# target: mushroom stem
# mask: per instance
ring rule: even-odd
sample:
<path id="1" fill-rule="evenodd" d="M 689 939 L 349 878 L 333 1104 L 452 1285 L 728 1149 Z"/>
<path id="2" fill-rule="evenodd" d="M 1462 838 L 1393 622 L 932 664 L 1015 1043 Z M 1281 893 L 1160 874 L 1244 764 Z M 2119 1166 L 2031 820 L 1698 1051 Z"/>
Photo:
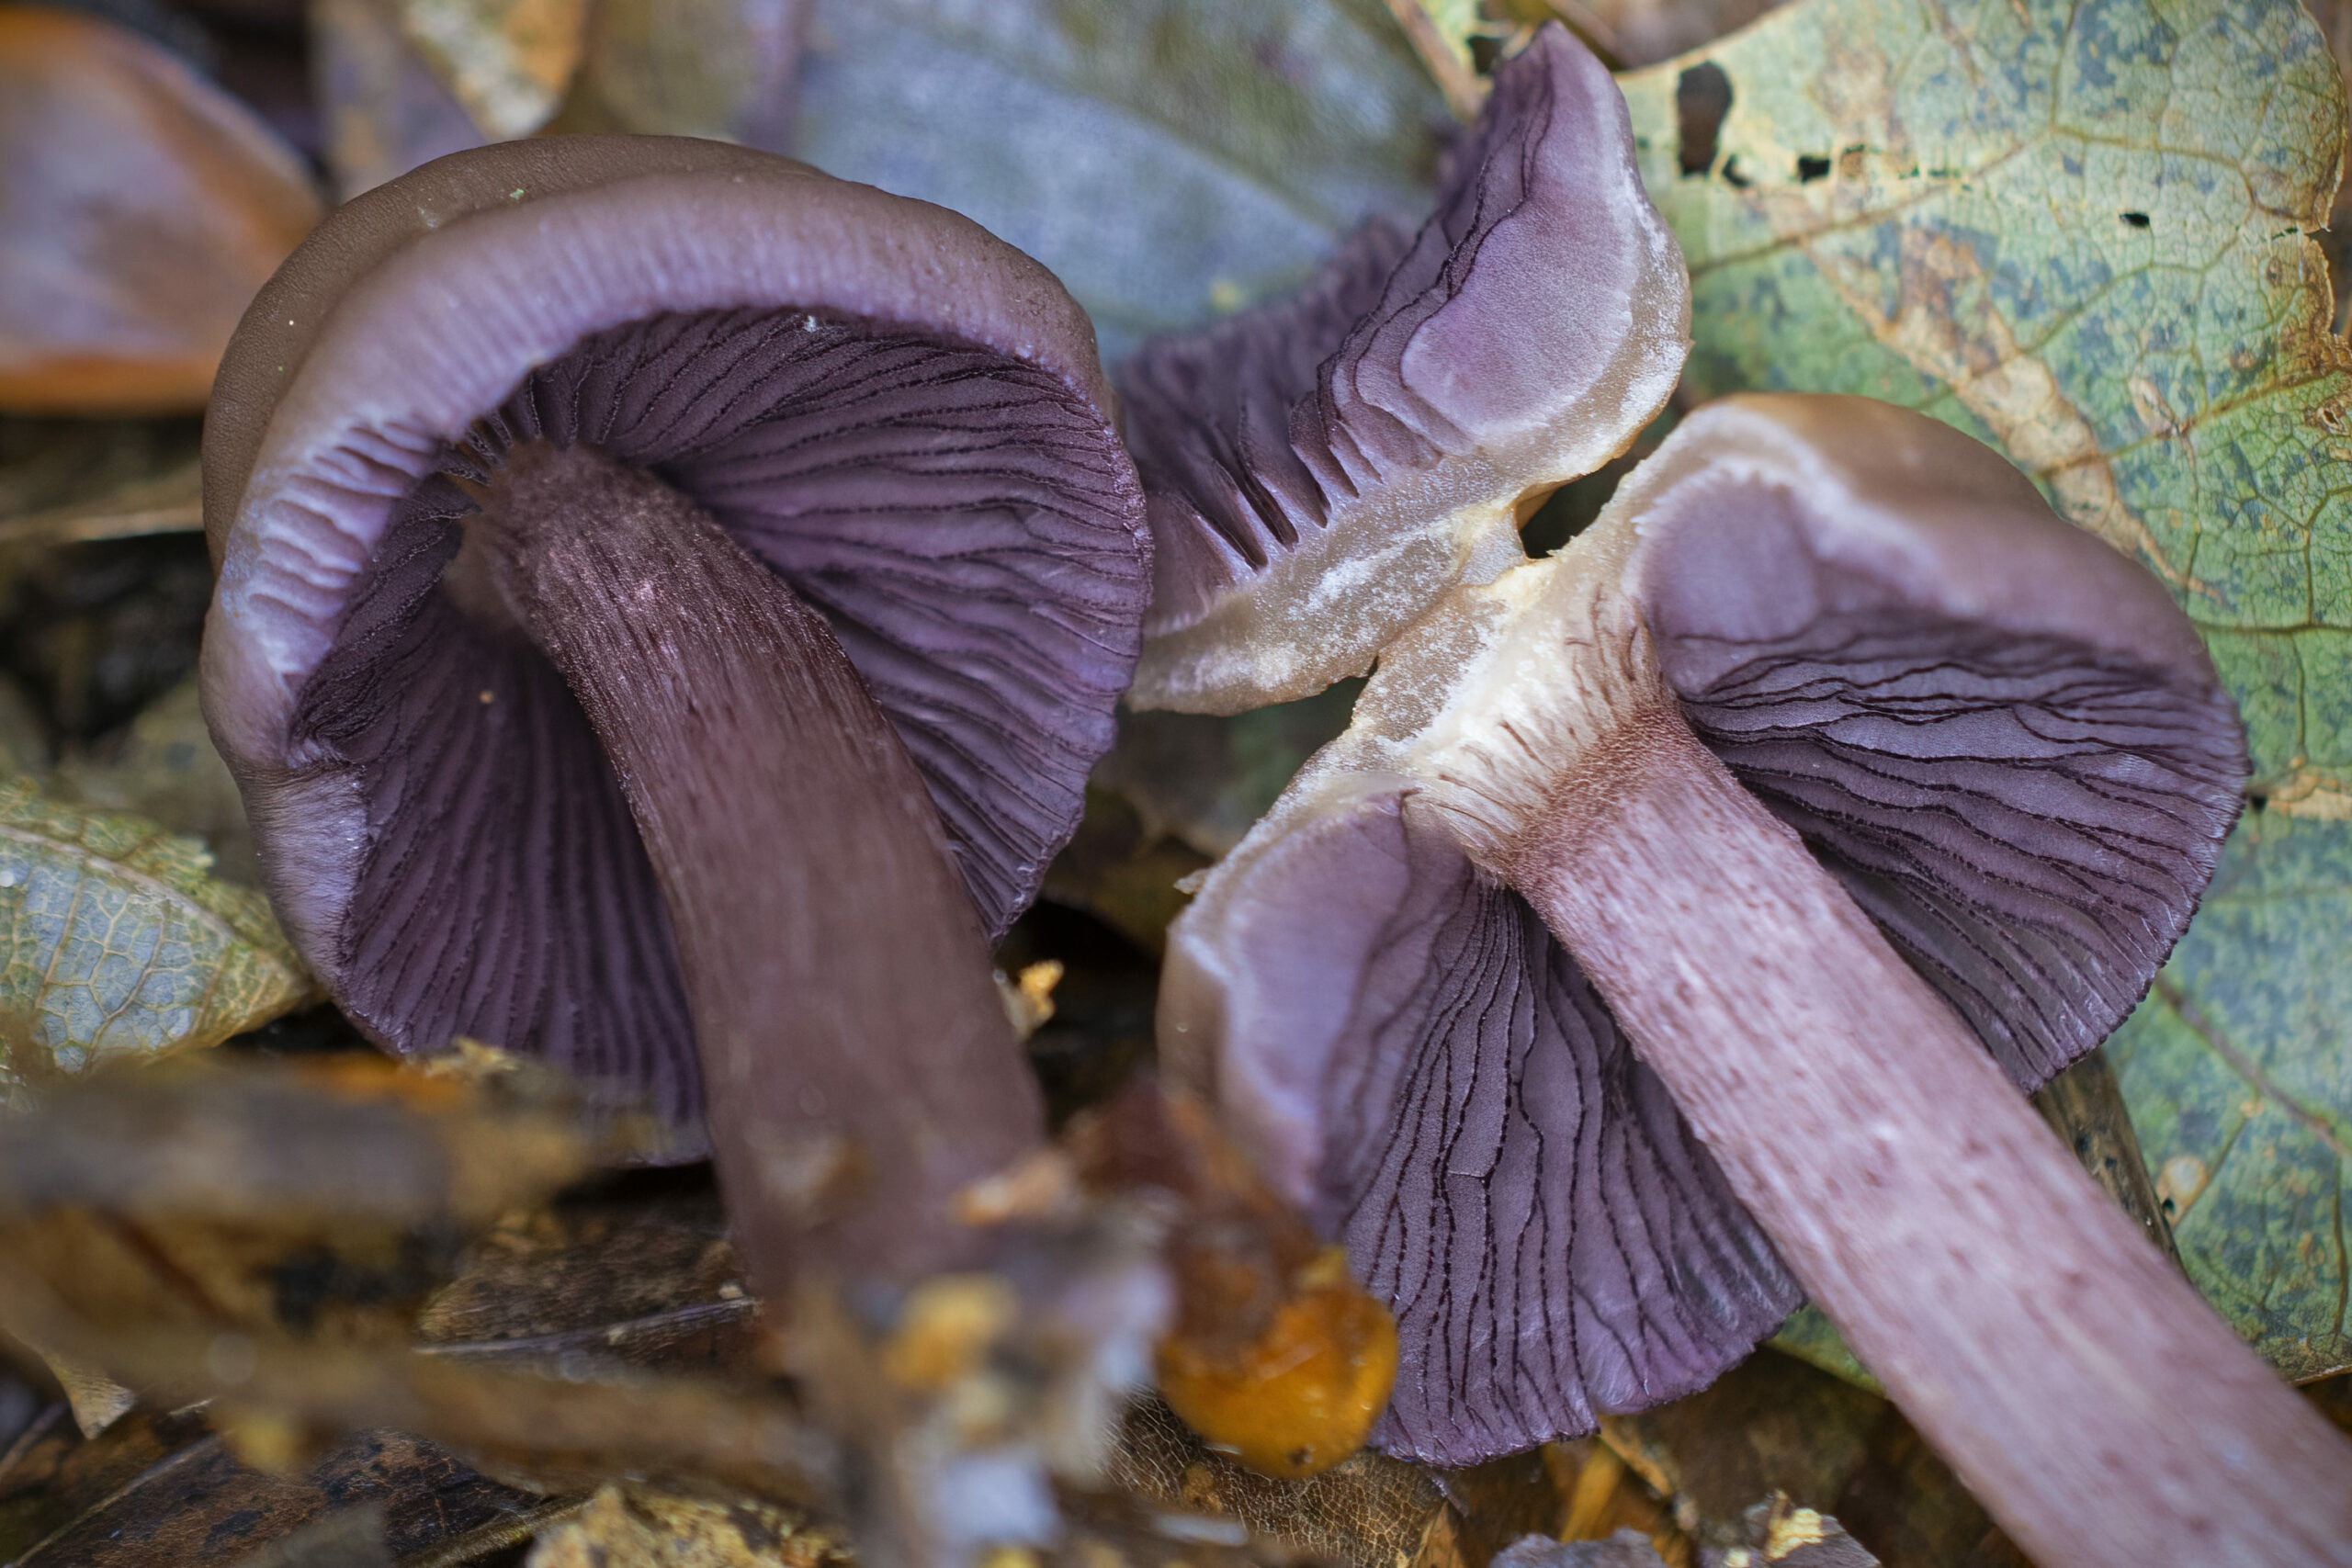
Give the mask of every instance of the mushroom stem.
<path id="1" fill-rule="evenodd" d="M 2023 1549 L 2047 1565 L 2352 1562 L 2352 1446 L 2256 1357 L 2080 1169 L 1962 1021 L 1905 963 L 1792 832 L 1749 795 L 1661 695 L 1622 709 L 1583 756 L 1582 777 L 1497 864 L 1577 956 L 1789 1266 L 1913 1421 Z"/>
<path id="2" fill-rule="evenodd" d="M 620 779 L 668 905 L 697 1043 L 712 1142 L 738 1242 L 757 1292 L 777 1294 L 804 1265 L 899 1280 L 967 1260 L 971 1236 L 948 1212 L 951 1194 L 1043 1139 L 1042 1107 L 992 981 L 988 944 L 930 797 L 907 751 L 825 622 L 692 502 L 651 476 L 587 447 L 517 449 L 487 491 L 481 542 L 497 591 L 578 696 Z"/>

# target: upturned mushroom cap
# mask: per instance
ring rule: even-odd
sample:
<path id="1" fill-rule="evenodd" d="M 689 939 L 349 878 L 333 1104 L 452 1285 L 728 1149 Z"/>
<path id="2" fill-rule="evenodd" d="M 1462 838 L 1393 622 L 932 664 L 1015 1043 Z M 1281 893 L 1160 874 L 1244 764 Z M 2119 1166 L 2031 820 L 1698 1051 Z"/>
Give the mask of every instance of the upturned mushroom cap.
<path id="1" fill-rule="evenodd" d="M 1291 797 L 1213 875 L 1171 931 L 1159 1029 L 1169 1070 L 1216 1098 L 1236 1135 L 1281 1190 L 1346 1247 L 1353 1272 L 1396 1316 L 1399 1371 L 1374 1445 L 1426 1462 L 1462 1465 L 1594 1428 L 1599 1414 L 1637 1409 L 1704 1387 L 1786 1317 L 1802 1295 L 1577 966 L 1522 898 L 1475 866 L 1456 832 L 1408 777 L 1331 766 Z"/>
<path id="2" fill-rule="evenodd" d="M 1515 529 L 1536 499 L 1619 453 L 1669 396 L 1688 349 L 1690 293 L 1680 252 L 1639 183 L 1625 103 L 1604 67 L 1555 23 L 1498 71 L 1483 118 L 1451 160 L 1439 209 L 1415 236 L 1379 220 L 1356 233 L 1302 292 L 1188 336 L 1156 341 L 1118 369 L 1129 442 L 1144 480 L 1158 552 L 1154 599 L 1132 705 L 1227 713 L 1304 695 L 1368 668 L 1384 645 L 1456 581 L 1488 581 L 1523 558 Z"/>
<path id="3" fill-rule="evenodd" d="M 148 39 L 97 17 L 44 6 L 0 6 L 0 410 L 80 415 L 186 412 L 199 409 L 226 341 L 254 292 L 319 218 L 321 207 L 297 158 L 250 110 Z"/>
<path id="4" fill-rule="evenodd" d="M 2142 996 L 2193 911 L 2235 812 L 2245 763 L 2238 723 L 2193 630 L 2149 574 L 2059 518 L 1998 455 L 1933 420 L 1868 400 L 1779 395 L 1735 398 L 1692 414 L 1567 551 L 1455 592 L 1385 656 L 1347 733 L 1318 754 L 1171 930 L 1160 1039 L 1174 1072 L 1213 1091 L 1253 1156 L 1349 1246 L 1353 1266 L 1398 1314 L 1401 1371 L 1380 1442 L 1424 1460 L 1458 1463 L 1589 1427 L 1596 1412 L 1643 1406 L 1706 1382 L 1778 1322 L 1796 1295 L 1789 1278 L 1558 942 L 1512 886 L 1580 809 L 1578 794 L 1654 701 L 1677 705 L 1701 739 L 1803 840 L 2024 1089 L 2100 1041 Z"/>
<path id="5" fill-rule="evenodd" d="M 457 481 L 492 473 L 518 443 L 590 444 L 684 494 L 824 615 L 922 770 L 984 925 L 1000 931 L 1027 901 L 1074 822 L 1135 649 L 1149 557 L 1133 475 L 1102 412 L 1109 404 L 1084 316 L 1046 270 L 958 216 L 740 148 L 675 139 L 575 137 L 503 145 L 446 158 L 341 209 L 259 297 L 223 366 L 207 437 L 207 525 L 221 576 L 204 649 L 207 715 L 251 805 L 275 902 L 303 951 L 362 1026 L 396 1049 L 435 1049 L 462 1032 L 546 1054 L 587 1075 L 650 1088 L 682 1118 L 697 1105 L 691 1037 L 658 891 L 616 781 L 565 681 L 503 613 L 461 539 L 470 503 Z"/>

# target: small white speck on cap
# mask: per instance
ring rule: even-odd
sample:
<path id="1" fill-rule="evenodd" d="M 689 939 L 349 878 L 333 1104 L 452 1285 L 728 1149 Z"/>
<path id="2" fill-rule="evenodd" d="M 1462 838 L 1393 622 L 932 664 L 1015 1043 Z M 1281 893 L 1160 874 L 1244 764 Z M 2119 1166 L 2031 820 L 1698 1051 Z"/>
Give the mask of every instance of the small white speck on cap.
<path id="1" fill-rule="evenodd" d="M 819 320 L 811 313 L 804 317 L 803 331 L 813 333 L 819 330 Z"/>

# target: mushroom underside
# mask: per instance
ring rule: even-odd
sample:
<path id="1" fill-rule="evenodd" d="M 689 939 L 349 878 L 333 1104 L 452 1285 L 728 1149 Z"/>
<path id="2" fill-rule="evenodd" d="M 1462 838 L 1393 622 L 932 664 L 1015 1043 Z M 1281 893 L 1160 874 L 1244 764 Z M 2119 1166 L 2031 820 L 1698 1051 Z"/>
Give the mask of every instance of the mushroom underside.
<path id="1" fill-rule="evenodd" d="M 288 738 L 300 791 L 358 803 L 365 826 L 330 967 L 340 998 L 379 1038 L 398 1049 L 433 1050 L 458 1032 L 522 1046 L 656 1100 L 663 1112 L 691 1122 L 699 1104 L 693 1048 L 662 902 L 611 767 L 571 691 L 521 630 L 492 611 L 460 559 L 469 485 L 493 480 L 510 452 L 526 444 L 583 445 L 652 473 L 714 519 L 823 616 L 919 767 L 983 925 L 999 933 L 1027 901 L 1076 820 L 1090 760 L 1107 744 L 1112 707 L 1133 654 L 1136 545 L 1098 416 L 1053 375 L 996 353 L 894 327 L 790 309 L 662 314 L 594 334 L 534 372 L 398 504 L 328 655 L 305 684 Z"/>
<path id="2" fill-rule="evenodd" d="M 1476 868 L 1444 819 L 1402 791 L 1362 795 L 1318 817 L 1219 898 L 1211 942 L 1227 956 L 1246 953 L 1250 977 L 1221 987 L 1225 1049 L 1285 1050 L 1302 1058 L 1272 1069 L 1305 1089 L 1272 1116 L 1243 1119 L 1312 1152 L 1310 1203 L 1323 1229 L 1345 1241 L 1352 1270 L 1396 1315 L 1398 1381 L 1374 1444 L 1429 1463 L 1464 1464 L 1593 1429 L 1600 1413 L 1639 1409 L 1703 1386 L 1744 1356 L 1799 1303 L 1798 1290 L 1650 1071 L 1638 1061 L 1573 960 L 1521 897 Z M 1229 1110 L 1263 1065 L 1222 1059 L 1214 1067 Z M 1343 891 L 1356 911 L 1334 920 L 1332 900 Z"/>
<path id="3" fill-rule="evenodd" d="M 1687 349 L 1688 287 L 1678 249 L 1642 191 L 1623 96 L 1591 53 L 1555 23 L 1498 71 L 1486 111 L 1448 159 L 1435 212 L 1410 236 L 1384 219 L 1358 230 L 1302 291 L 1193 333 L 1155 340 L 1114 371 L 1157 547 L 1156 585 L 1134 697 L 1138 705 L 1227 712 L 1306 694 L 1367 667 L 1384 645 L 1455 581 L 1498 570 L 1521 499 L 1592 470 L 1623 447 L 1668 395 Z"/>
<path id="4" fill-rule="evenodd" d="M 1648 613 L 1662 671 L 1697 736 L 1770 810 L 1796 831 L 1900 953 L 1965 1021 L 2019 1089 L 2031 1090 L 2106 1038 L 2136 1003 L 2187 925 L 2240 806 L 2244 745 L 2235 719 L 2202 675 L 2164 669 L 2091 640 L 2098 627 L 2020 629 L 1951 613 L 1891 591 L 1882 577 L 1808 549 L 1780 492 L 1744 495 L 1747 526 L 1705 534 L 1690 543 Z M 1749 636 L 1740 600 L 1818 606 L 1799 629 Z"/>

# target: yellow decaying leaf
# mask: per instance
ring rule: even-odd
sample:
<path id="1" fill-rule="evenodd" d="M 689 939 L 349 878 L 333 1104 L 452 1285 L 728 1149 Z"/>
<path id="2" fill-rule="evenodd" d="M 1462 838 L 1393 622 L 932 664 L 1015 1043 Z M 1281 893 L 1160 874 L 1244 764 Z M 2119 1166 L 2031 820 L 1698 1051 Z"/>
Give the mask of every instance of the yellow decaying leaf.
<path id="1" fill-rule="evenodd" d="M 725 1505 L 651 1493 L 628 1495 L 609 1485 L 598 1492 L 580 1513 L 541 1533 L 526 1568 L 598 1568 L 622 1562 L 650 1568 L 808 1568 L 845 1558 L 840 1542 L 772 1505 L 747 1500 Z"/>
<path id="2" fill-rule="evenodd" d="M 560 131 L 660 133 L 761 141 L 785 133 L 797 49 L 793 5 L 786 0 L 599 0 L 575 83 L 554 129 Z"/>
<path id="3" fill-rule="evenodd" d="M 314 998 L 314 983 L 280 931 L 262 894 L 212 878 L 209 854 L 198 840 L 169 834 L 136 817 L 90 812 L 46 799 L 29 779 L 0 782 L 0 1100 L 50 1075 L 78 1073 L 112 1059 L 159 1056 L 176 1050 L 215 1043 Z"/>
<path id="4" fill-rule="evenodd" d="M 544 125 L 554 114 L 584 51 L 587 0 L 399 0 L 401 29 L 490 141 L 524 137 Z"/>

